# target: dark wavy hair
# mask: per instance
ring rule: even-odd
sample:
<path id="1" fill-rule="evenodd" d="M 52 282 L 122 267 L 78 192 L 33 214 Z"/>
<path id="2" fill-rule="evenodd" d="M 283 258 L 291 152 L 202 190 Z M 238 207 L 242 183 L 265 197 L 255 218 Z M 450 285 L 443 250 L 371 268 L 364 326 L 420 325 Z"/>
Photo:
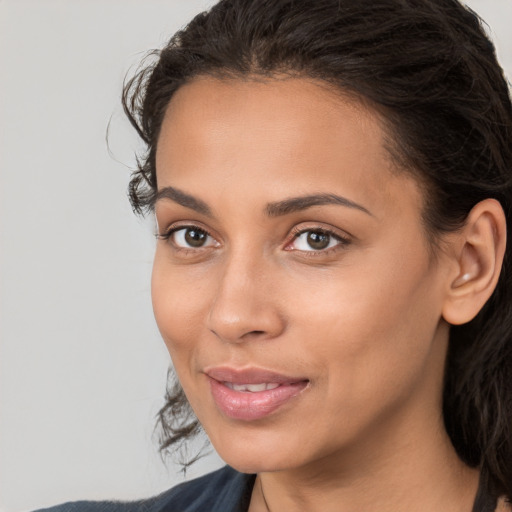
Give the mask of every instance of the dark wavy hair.
<path id="1" fill-rule="evenodd" d="M 482 22 L 472 10 L 453 0 L 221 0 L 208 11 L 198 15 L 183 29 L 176 33 L 163 49 L 154 53 L 124 86 L 122 105 L 148 150 L 138 158 L 128 191 L 135 213 L 152 211 L 157 188 L 155 154 L 164 112 L 177 88 L 199 76 L 244 79 L 266 79 L 283 75 L 313 78 L 371 104 L 384 120 L 388 137 L 388 150 L 404 170 L 411 173 L 424 184 L 427 201 L 422 217 L 434 242 L 440 234 L 460 228 L 474 205 L 487 197 L 499 200 L 507 217 L 507 233 L 512 241 L 512 109 L 508 86 Z M 451 327 L 445 377 L 443 410 L 446 428 L 459 457 L 471 466 L 480 467 L 489 492 L 512 497 L 512 247 L 509 243 L 497 288 L 475 319 L 464 325 Z M 159 413 L 162 451 L 173 449 L 201 430 L 177 381 L 168 387 L 165 405 Z"/>

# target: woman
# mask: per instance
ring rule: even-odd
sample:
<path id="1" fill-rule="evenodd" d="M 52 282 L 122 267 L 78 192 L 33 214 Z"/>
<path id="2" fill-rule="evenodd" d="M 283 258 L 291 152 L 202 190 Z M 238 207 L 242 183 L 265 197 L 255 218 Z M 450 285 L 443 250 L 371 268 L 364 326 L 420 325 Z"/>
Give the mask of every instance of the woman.
<path id="1" fill-rule="evenodd" d="M 130 195 L 135 212 L 155 211 L 157 242 L 152 283 L 154 315 L 173 362 L 179 382 L 169 393 L 161 417 L 164 449 L 178 448 L 202 426 L 227 467 L 148 501 L 131 504 L 75 503 L 73 510 L 104 510 L 248 511 L 472 511 L 512 510 L 506 501 L 512 497 L 512 447 L 511 420 L 512 315 L 510 249 L 506 244 L 512 205 L 512 108 L 506 81 L 476 15 L 455 0 L 222 0 L 174 36 L 158 57 L 127 84 L 123 98 L 126 112 L 148 148 L 131 180 Z"/>

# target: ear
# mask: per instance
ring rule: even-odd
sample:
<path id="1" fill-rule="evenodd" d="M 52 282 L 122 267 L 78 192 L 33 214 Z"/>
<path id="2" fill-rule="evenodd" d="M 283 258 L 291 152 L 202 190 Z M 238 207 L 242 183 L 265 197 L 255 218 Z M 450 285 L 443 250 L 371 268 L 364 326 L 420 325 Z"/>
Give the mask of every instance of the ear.
<path id="1" fill-rule="evenodd" d="M 459 325 L 471 321 L 478 313 L 490 297 L 496 287 L 502 266 L 506 244 L 506 221 L 504 212 L 499 202 L 493 199 L 486 199 L 476 204 L 470 212 L 463 228 L 457 233 L 452 247 L 455 266 L 449 280 L 449 288 L 446 295 L 442 313 L 445 320 L 452 325 Z"/>

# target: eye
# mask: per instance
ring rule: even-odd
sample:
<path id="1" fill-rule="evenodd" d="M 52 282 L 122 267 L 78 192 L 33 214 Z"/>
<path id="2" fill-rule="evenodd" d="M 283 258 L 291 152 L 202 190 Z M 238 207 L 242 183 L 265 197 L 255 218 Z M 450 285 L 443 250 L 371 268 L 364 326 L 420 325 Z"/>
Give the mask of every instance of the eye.
<path id="1" fill-rule="evenodd" d="M 182 227 L 173 228 L 163 235 L 158 235 L 158 238 L 171 241 L 177 247 L 181 249 L 197 249 L 216 245 L 217 244 L 216 240 L 203 229 L 196 226 L 180 226 Z"/>
<path id="2" fill-rule="evenodd" d="M 346 239 L 341 237 L 327 230 L 321 229 L 312 229 L 308 230 L 304 230 L 297 233 L 292 243 L 287 246 L 288 250 L 296 250 L 308 252 L 317 251 L 324 251 L 339 245 L 341 244 L 345 245 L 350 242 Z"/>

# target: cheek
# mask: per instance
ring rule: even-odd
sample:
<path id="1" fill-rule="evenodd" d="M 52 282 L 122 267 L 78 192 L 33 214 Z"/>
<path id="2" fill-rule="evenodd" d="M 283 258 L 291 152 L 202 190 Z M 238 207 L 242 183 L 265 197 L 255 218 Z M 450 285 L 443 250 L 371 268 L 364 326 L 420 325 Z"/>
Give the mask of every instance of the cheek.
<path id="1" fill-rule="evenodd" d="M 336 275 L 325 275 L 315 288 L 305 285 L 286 292 L 294 299 L 293 310 L 300 312 L 296 337 L 305 341 L 307 349 L 303 354 L 304 360 L 308 357 L 318 364 L 327 367 L 320 377 L 329 389 L 329 395 L 333 400 L 340 399 L 353 403 L 355 408 L 364 400 L 372 402 L 386 397 L 390 399 L 407 390 L 428 364 L 440 316 L 441 301 L 435 285 L 436 272 L 429 267 L 428 257 L 422 251 L 416 259 L 414 249 L 402 246 L 404 255 L 390 251 L 387 258 L 383 252 L 379 258 L 361 256 L 356 265 L 349 265 Z M 308 294 L 301 293 L 300 288 L 309 290 Z"/>
<path id="2" fill-rule="evenodd" d="M 181 270 L 167 263 L 164 252 L 157 249 L 153 267 L 151 290 L 153 309 L 158 327 L 175 366 L 179 365 L 180 360 L 193 350 L 198 337 L 199 330 L 204 323 L 204 317 L 207 313 L 209 301 L 209 288 L 204 276 Z"/>

